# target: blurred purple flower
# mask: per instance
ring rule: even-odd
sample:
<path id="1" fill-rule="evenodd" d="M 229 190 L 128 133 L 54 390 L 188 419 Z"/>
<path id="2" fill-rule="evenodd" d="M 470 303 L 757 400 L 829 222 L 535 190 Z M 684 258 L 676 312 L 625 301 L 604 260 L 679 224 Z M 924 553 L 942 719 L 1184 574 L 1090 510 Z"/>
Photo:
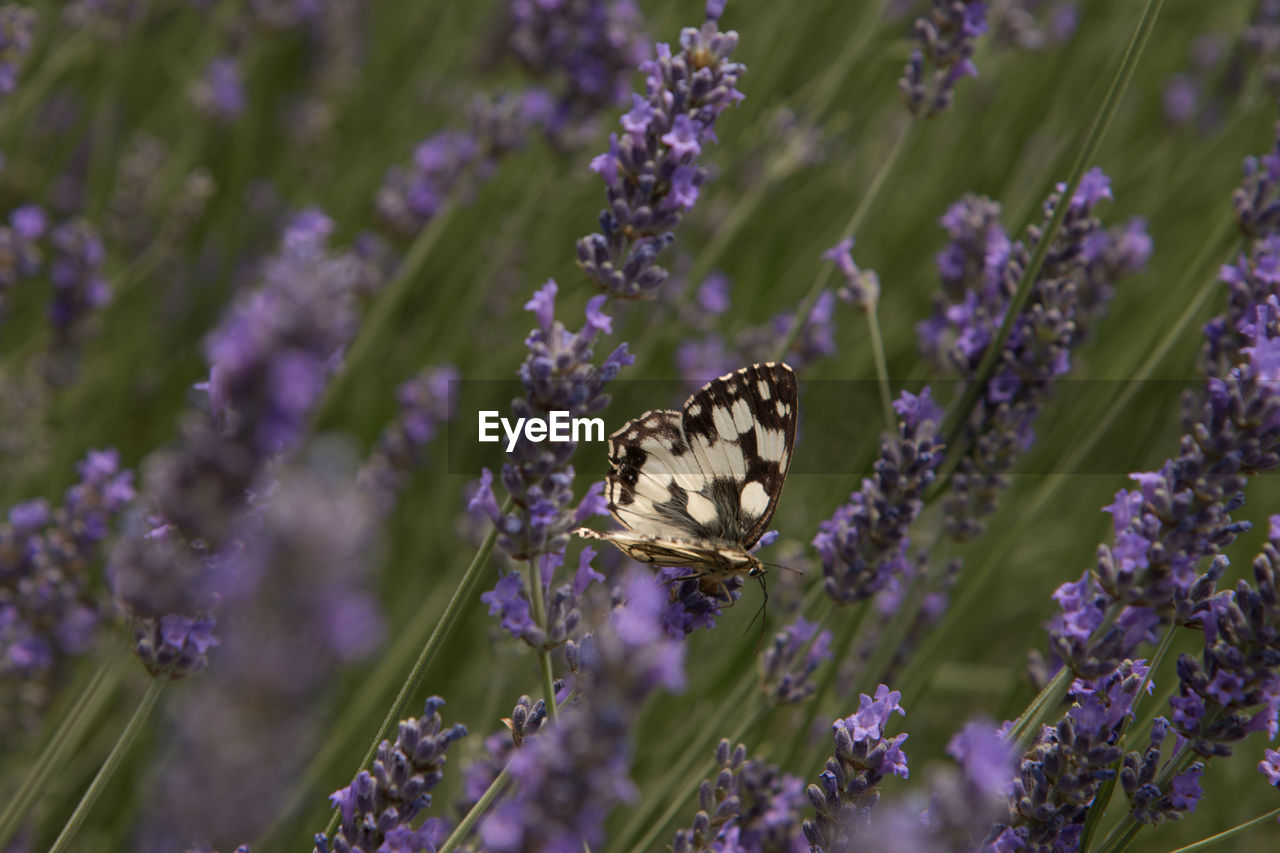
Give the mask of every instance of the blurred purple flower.
<path id="1" fill-rule="evenodd" d="M 413 471 L 423 463 L 423 447 L 434 439 L 439 429 L 454 417 L 456 400 L 450 392 L 451 384 L 458 380 L 458 371 L 450 365 L 438 368 L 425 368 L 398 388 L 397 394 L 400 410 L 398 417 L 385 427 L 375 447 L 361 468 L 357 478 L 358 483 L 373 499 L 381 514 L 385 515 L 391 510 L 398 495 L 407 486 Z"/>
<path id="2" fill-rule="evenodd" d="M 772 643 L 763 650 L 760 661 L 764 691 L 774 703 L 785 704 L 802 702 L 814 693 L 818 687 L 810 678 L 819 665 L 832 657 L 830 630 L 818 631 L 818 624 L 797 616 L 795 621 L 776 634 Z"/>
<path id="3" fill-rule="evenodd" d="M 79 481 L 66 490 L 61 505 L 53 510 L 43 498 L 17 504 L 10 510 L 7 522 L 0 522 L 0 696 L 4 697 L 0 719 L 4 742 L 30 733 L 40 725 L 41 715 L 61 683 L 69 660 L 91 650 L 103 605 L 91 572 L 102 557 L 102 548 L 116 519 L 134 501 L 133 472 L 121 467 L 116 450 L 92 450 L 78 465 Z"/>
<path id="4" fill-rule="evenodd" d="M 231 123 L 242 115 L 246 107 L 246 96 L 238 58 L 230 56 L 221 56 L 211 61 L 202 76 L 190 85 L 189 97 L 197 109 L 210 121 L 221 123 Z"/>
<path id="5" fill-rule="evenodd" d="M 213 568 L 222 597 L 218 611 L 222 638 L 215 668 L 184 691 L 168 720 L 171 748 L 160 765 L 139 826 L 140 841 L 155 850 L 171 849 L 195 836 L 230 844 L 234 839 L 259 835 L 278 813 L 291 782 L 308 759 L 323 725 L 323 694 L 340 666 L 367 659 L 386 637 L 372 576 L 376 516 L 365 494 L 343 475 L 289 467 L 260 495 L 233 534 L 235 545 L 222 550 Z M 189 618 L 172 614 L 160 620 L 162 628 L 187 629 Z M 169 637 L 169 646 L 182 647 L 184 636 Z M 268 751 L 274 758 L 267 766 L 259 758 Z"/>
<path id="6" fill-rule="evenodd" d="M 203 642 L 184 648 L 169 647 L 158 623 L 165 615 L 178 615 L 201 624 L 220 597 L 218 564 L 235 544 L 235 529 L 243 524 L 248 494 L 267 485 L 258 481 L 271 460 L 297 446 L 329 378 L 358 327 L 354 301 L 362 283 L 363 267 L 351 253 L 334 253 L 324 247 L 333 223 L 317 211 L 301 213 L 285 231 L 280 252 L 262 264 L 260 286 L 241 295 L 205 343 L 210 370 L 209 381 L 196 386 L 207 393 L 208 411 L 191 411 L 184 418 L 177 446 L 153 453 L 147 463 L 142 509 L 112 555 L 109 577 L 138 638 L 137 650 L 152 673 L 177 677 L 204 666 Z M 178 669 L 166 669 L 175 661 L 183 662 Z"/>
<path id="7" fill-rule="evenodd" d="M 474 99 L 468 112 L 469 127 L 465 130 L 451 129 L 439 132 L 419 144 L 415 150 L 411 167 L 395 166 L 389 170 L 374 200 L 379 219 L 400 240 L 412 240 L 448 203 L 466 201 L 469 193 L 492 176 L 499 161 L 508 153 L 527 143 L 531 129 L 546 124 L 549 106 L 543 94 L 535 90 L 513 95 L 507 94 Z"/>
<path id="8" fill-rule="evenodd" d="M 993 40 L 998 44 L 1026 50 L 1040 50 L 1067 41 L 1075 32 L 1079 13 L 1078 4 L 1069 0 L 989 0 L 987 14 Z"/>
<path id="9" fill-rule="evenodd" d="M 839 297 L 844 301 L 856 305 L 864 311 L 873 311 L 879 300 L 880 288 L 877 274 L 871 270 L 861 270 L 854 262 L 851 252 L 854 240 L 850 237 L 843 240 L 823 254 L 823 258 L 835 264 L 845 281 L 838 291 Z"/>
<path id="10" fill-rule="evenodd" d="M 32 46 L 32 33 L 36 20 L 36 10 L 13 3 L 0 4 L 0 101 L 16 88 L 18 75 Z"/>
<path id="11" fill-rule="evenodd" d="M 526 850 L 580 850 L 584 842 L 596 850 L 602 845 L 604 820 L 615 805 L 632 799 L 636 793 L 628 774 L 630 762 L 630 730 L 644 698 L 655 689 L 682 690 L 684 685 L 684 643 L 666 637 L 660 620 L 667 596 L 647 572 L 634 572 L 622 580 L 622 602 L 599 629 L 578 648 L 580 700 L 561 710 L 558 724 L 540 734 L 515 753 L 509 766 L 517 790 L 481 819 L 479 833 L 485 849 L 498 853 Z"/>
<path id="12" fill-rule="evenodd" d="M 606 109 L 627 102 L 630 76 L 644 58 L 647 43 L 639 10 L 630 0 L 509 0 L 505 42 L 518 61 L 531 75 L 548 80 L 556 93 L 556 105 L 546 129 L 554 136 L 572 144 L 584 133 L 578 126 Z"/>
<path id="13" fill-rule="evenodd" d="M 915 116 L 930 117 L 948 108 L 953 100 L 955 87 L 962 76 L 977 77 L 978 72 L 972 61 L 976 38 L 987 32 L 986 3 L 981 0 L 933 0 L 929 14 L 916 19 L 913 26 L 913 36 L 921 45 L 913 49 L 898 85 L 910 111 Z"/>

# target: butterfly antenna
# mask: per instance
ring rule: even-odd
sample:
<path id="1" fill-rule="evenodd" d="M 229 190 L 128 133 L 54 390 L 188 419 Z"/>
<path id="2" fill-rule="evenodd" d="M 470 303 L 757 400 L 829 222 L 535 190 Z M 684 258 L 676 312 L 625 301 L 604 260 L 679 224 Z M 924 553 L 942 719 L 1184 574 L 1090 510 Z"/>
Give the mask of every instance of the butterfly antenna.
<path id="1" fill-rule="evenodd" d="M 754 654 L 758 655 L 762 647 L 765 636 L 767 625 L 767 606 L 768 598 L 767 585 L 765 581 L 763 573 L 755 576 L 761 586 L 763 598 L 761 606 L 753 616 L 751 621 L 744 632 L 744 634 L 750 631 L 757 618 L 761 618 L 761 628 Z"/>
<path id="2" fill-rule="evenodd" d="M 802 575 L 804 574 L 803 570 L 796 568 L 779 564 L 761 561 L 761 564 L 770 568 L 791 572 L 798 575 Z"/>

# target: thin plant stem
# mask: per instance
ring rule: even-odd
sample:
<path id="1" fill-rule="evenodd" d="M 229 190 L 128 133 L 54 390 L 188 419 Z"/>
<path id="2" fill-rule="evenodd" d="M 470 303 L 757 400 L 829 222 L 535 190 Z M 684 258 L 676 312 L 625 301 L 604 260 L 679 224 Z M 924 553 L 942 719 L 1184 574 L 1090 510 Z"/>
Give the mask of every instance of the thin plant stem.
<path id="1" fill-rule="evenodd" d="M 1163 4 L 1163 0 L 1148 0 L 1101 106 L 1095 115 L 1049 222 L 1041 233 L 1016 290 L 1009 302 L 999 329 L 989 344 L 971 382 L 966 387 L 958 403 L 949 413 L 942 432 L 946 447 L 953 448 L 995 369 L 997 361 L 1010 334 L 1014 323 L 1031 295 L 1034 284 L 1047 257 L 1049 248 L 1066 215 L 1072 199 L 1088 166 L 1094 159 L 1142 55 L 1149 36 Z M 943 474 L 936 483 L 944 483 L 965 453 L 948 453 Z"/>
<path id="2" fill-rule="evenodd" d="M 438 853 L 451 853 L 471 832 L 478 821 L 499 797 L 510 779 L 511 775 L 509 762 L 462 819 L 454 830 L 438 849 Z"/>
<path id="3" fill-rule="evenodd" d="M 840 235 L 840 239 L 853 237 L 859 229 L 904 151 L 911 130 L 915 125 L 913 121 L 899 129 L 887 154 Z M 788 330 L 772 353 L 772 360 L 778 361 L 784 359 L 809 317 L 823 290 L 826 286 L 834 269 L 834 262 L 827 261 L 823 263 L 809 290 L 799 305 Z"/>
<path id="4" fill-rule="evenodd" d="M 168 680 L 153 677 L 129 721 L 118 737 L 114 746 L 50 849 L 48 853 L 64 853 L 95 803 L 109 782 L 155 706 Z"/>
<path id="5" fill-rule="evenodd" d="M 546 611 L 540 574 L 535 559 L 529 559 L 529 586 L 534 622 L 545 631 L 548 629 Z M 550 718 L 554 722 L 558 722 L 558 710 L 556 702 L 553 670 L 550 649 L 540 647 L 537 651 L 541 670 L 546 703 Z"/>
<path id="6" fill-rule="evenodd" d="M 1205 850 L 1231 838 L 1245 830 L 1264 823 L 1280 818 L 1280 806 L 1255 818 L 1224 831 L 1203 839 L 1190 845 L 1178 848 L 1171 853 L 1192 853 L 1196 851 Z"/>
<path id="7" fill-rule="evenodd" d="M 20 787 L 9 797 L 6 807 L 0 814 L 0 850 L 8 850 L 7 846 L 20 827 L 35 797 L 41 793 L 49 777 L 55 770 L 63 767 L 70 754 L 80 746 L 89 727 L 117 686 L 124 668 L 131 656 L 123 644 L 113 645 L 109 659 L 94 668 L 87 683 L 74 691 L 75 699 L 47 738 L 40 752 L 30 764 L 30 771 L 23 777 Z"/>
<path id="8" fill-rule="evenodd" d="M 389 323 L 397 316 L 411 285 L 421 273 L 426 261 L 448 222 L 455 204 L 448 200 L 416 237 L 396 270 L 392 279 L 375 298 L 374 303 L 344 359 L 339 372 L 330 383 L 328 390 L 313 420 L 320 424 L 331 413 L 335 404 L 342 399 L 350 383 L 359 373 L 359 368 L 368 357 L 374 345 L 385 340 Z"/>
<path id="9" fill-rule="evenodd" d="M 460 618 L 461 613 L 477 587 L 484 568 L 496 542 L 496 528 L 491 528 L 483 541 L 449 600 L 444 611 L 396 695 L 363 758 L 358 769 L 362 769 L 369 764 L 382 738 L 382 733 L 388 730 L 401 711 L 410 694 L 416 688 Z M 326 835 L 332 836 L 340 816 L 335 808 L 325 831 Z M 513 502 L 508 498 L 501 511 L 505 514 L 510 511 Z"/>
<path id="10" fill-rule="evenodd" d="M 892 389 L 887 368 L 887 361 L 878 316 L 878 303 L 872 303 L 865 312 L 877 377 L 882 413 L 885 420 L 885 428 L 892 434 L 897 433 L 897 419 L 892 403 Z"/>

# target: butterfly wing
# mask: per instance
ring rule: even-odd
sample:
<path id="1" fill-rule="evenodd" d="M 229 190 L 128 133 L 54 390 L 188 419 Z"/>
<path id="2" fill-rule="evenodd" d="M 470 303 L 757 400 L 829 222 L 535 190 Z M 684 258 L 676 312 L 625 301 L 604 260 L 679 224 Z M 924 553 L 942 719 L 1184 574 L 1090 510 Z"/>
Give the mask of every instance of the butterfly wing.
<path id="1" fill-rule="evenodd" d="M 688 494 L 697 494 L 705 488 L 710 478 L 699 466 L 684 437 L 681 425 L 681 413 L 669 409 L 649 412 L 631 421 L 609 437 L 609 457 L 611 470 L 607 476 L 605 493 L 608 509 L 625 528 L 642 537 L 700 536 L 705 534 L 688 514 Z"/>
<path id="2" fill-rule="evenodd" d="M 712 517 L 721 528 L 705 531 L 709 535 L 738 543 L 745 551 L 757 542 L 774 514 L 789 466 L 795 436 L 798 410 L 798 390 L 794 371 L 784 363 L 772 362 L 748 366 L 714 380 L 687 399 L 681 417 L 682 435 L 699 470 L 711 473 L 699 497 L 687 502 L 691 517 L 698 521 Z"/>

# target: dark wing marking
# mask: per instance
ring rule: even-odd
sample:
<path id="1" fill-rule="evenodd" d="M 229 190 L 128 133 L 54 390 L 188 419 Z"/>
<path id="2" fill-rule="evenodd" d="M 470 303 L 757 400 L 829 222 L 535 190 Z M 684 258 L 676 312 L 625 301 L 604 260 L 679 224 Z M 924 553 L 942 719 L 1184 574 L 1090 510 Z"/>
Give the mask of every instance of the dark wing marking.
<path id="1" fill-rule="evenodd" d="M 701 533 L 687 512 L 687 491 L 697 492 L 705 487 L 708 478 L 690 452 L 681 427 L 680 413 L 670 410 L 657 410 L 648 412 L 629 422 L 610 436 L 609 445 L 610 472 L 606 478 L 605 496 L 609 510 L 624 527 L 638 534 L 649 536 L 671 535 L 674 531 L 691 537 Z"/>
<path id="2" fill-rule="evenodd" d="M 753 546 L 764 532 L 776 508 L 789 466 L 796 431 L 798 391 L 794 372 L 785 363 L 769 363 L 747 366 L 710 382 L 686 400 L 682 416 L 682 429 L 690 451 L 702 469 L 716 474 L 701 494 L 714 505 L 722 529 L 709 534 L 740 543 L 745 550 Z"/>

